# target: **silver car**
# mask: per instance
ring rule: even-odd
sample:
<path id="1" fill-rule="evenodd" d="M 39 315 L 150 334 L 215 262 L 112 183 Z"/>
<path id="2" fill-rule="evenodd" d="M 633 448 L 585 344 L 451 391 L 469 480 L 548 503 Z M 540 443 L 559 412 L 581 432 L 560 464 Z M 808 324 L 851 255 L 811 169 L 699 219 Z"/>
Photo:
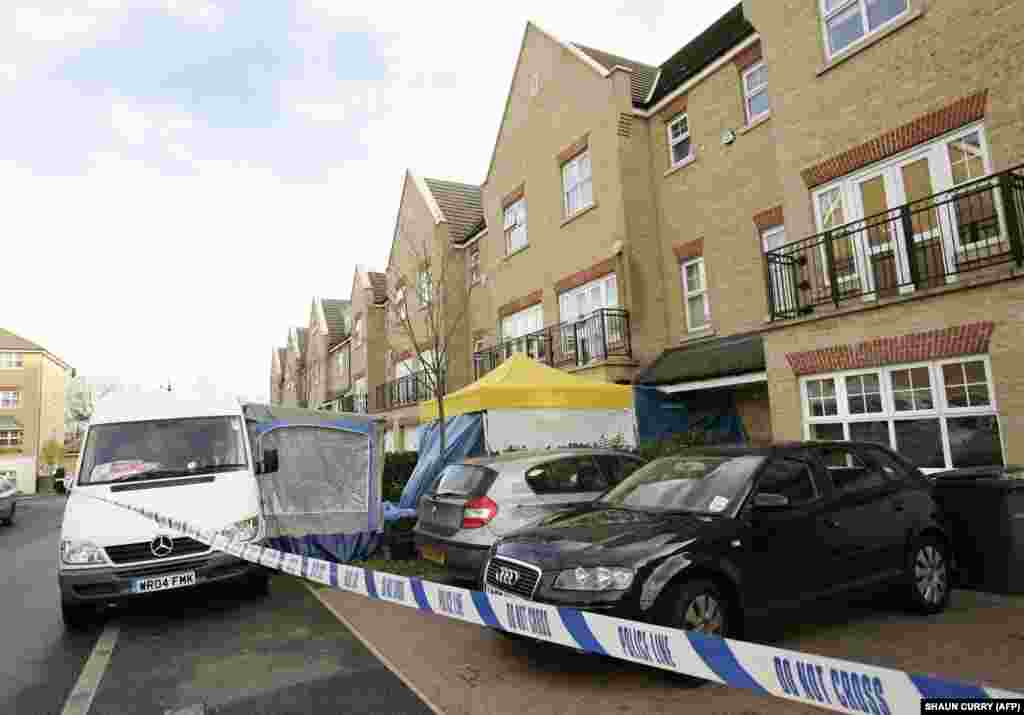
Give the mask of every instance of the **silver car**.
<path id="1" fill-rule="evenodd" d="M 423 558 L 442 565 L 456 578 L 477 582 L 490 546 L 499 538 L 521 528 L 531 526 L 553 512 L 591 501 L 619 482 L 644 463 L 640 458 L 625 452 L 595 448 L 512 452 L 495 457 L 469 459 L 444 467 L 429 491 L 419 500 L 414 538 L 417 548 Z"/>
<path id="2" fill-rule="evenodd" d="M 0 477 L 0 522 L 9 525 L 13 524 L 16 508 L 17 487 L 14 480 L 4 477 Z"/>

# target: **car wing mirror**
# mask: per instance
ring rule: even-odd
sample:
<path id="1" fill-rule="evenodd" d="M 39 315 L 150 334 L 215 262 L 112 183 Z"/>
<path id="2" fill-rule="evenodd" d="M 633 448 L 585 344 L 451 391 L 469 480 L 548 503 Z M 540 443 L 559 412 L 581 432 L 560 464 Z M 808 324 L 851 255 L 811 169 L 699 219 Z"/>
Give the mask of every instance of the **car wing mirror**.
<path id="1" fill-rule="evenodd" d="M 262 460 L 257 471 L 261 474 L 269 474 L 279 471 L 279 454 L 277 449 L 269 448 L 264 448 L 262 455 Z"/>
<path id="2" fill-rule="evenodd" d="M 754 503 L 754 508 L 759 511 L 768 511 L 788 508 L 790 505 L 789 499 L 785 495 L 773 493 L 760 493 L 755 496 Z"/>

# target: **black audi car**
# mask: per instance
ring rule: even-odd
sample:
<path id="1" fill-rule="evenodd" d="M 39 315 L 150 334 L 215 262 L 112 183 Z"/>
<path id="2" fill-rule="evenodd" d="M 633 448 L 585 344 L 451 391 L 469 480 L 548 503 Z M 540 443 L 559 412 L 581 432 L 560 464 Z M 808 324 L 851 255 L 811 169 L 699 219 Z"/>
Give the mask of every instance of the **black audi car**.
<path id="1" fill-rule="evenodd" d="M 784 444 L 766 448 L 705 448 L 653 461 L 587 505 L 552 516 L 538 526 L 509 535 L 495 543 L 483 568 L 486 591 L 722 636 L 738 637 L 750 616 L 780 607 L 790 608 L 808 600 L 886 582 L 902 587 L 909 604 L 922 613 L 938 613 L 948 604 L 951 572 L 949 540 L 925 475 L 899 455 L 874 443 L 833 442 Z"/>

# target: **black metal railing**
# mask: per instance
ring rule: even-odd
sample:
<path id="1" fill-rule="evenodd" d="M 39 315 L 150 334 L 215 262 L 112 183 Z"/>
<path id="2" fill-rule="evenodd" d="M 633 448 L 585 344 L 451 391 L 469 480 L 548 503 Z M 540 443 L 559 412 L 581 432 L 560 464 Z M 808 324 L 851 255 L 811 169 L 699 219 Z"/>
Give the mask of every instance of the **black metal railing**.
<path id="1" fill-rule="evenodd" d="M 1024 244 L 1021 231 L 1024 224 L 1024 169 L 1022 165 L 788 244 L 765 252 L 770 313 L 772 320 L 789 319 L 812 313 L 817 306 L 832 304 L 837 308 L 845 301 L 859 299 L 868 301 L 955 282 L 960 274 L 1012 262 L 1024 266 Z"/>
<path id="2" fill-rule="evenodd" d="M 628 310 L 606 308 L 597 310 L 581 319 L 549 326 L 539 331 L 505 341 L 493 347 L 474 353 L 474 371 L 476 380 L 488 373 L 515 353 L 523 353 L 550 366 L 565 369 L 583 366 L 612 357 L 632 358 L 629 317 Z"/>
<path id="3" fill-rule="evenodd" d="M 419 371 L 380 385 L 376 389 L 377 402 L 375 407 L 379 410 L 386 410 L 413 404 L 434 398 L 433 383 L 429 375 L 424 371 Z M 442 379 L 441 392 L 445 391 L 445 381 Z"/>

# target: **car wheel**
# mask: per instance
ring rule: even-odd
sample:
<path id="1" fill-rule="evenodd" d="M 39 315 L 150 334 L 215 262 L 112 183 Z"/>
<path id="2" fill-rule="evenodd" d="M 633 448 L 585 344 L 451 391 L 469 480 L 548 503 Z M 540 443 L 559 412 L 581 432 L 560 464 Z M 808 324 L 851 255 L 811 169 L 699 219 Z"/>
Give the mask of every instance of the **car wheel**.
<path id="1" fill-rule="evenodd" d="M 951 591 L 951 572 L 948 547 L 937 537 L 927 536 L 918 540 L 910 550 L 907 578 L 909 585 L 910 604 L 915 611 L 925 614 L 934 614 L 943 611 L 949 603 Z"/>
<path id="2" fill-rule="evenodd" d="M 3 521 L 5 525 L 9 526 L 13 525 L 14 521 L 16 506 L 16 502 L 11 504 L 11 508 L 9 514 Z"/>
<path id="3" fill-rule="evenodd" d="M 78 631 L 86 629 L 93 624 L 96 611 L 92 606 L 75 604 L 71 604 L 61 601 L 61 611 L 62 619 L 66 629 L 73 631 Z"/>
<path id="4" fill-rule="evenodd" d="M 684 630 L 693 630 L 710 636 L 727 637 L 731 632 L 731 605 L 728 598 L 714 582 L 706 579 L 696 579 L 678 584 L 668 595 L 667 602 L 668 611 L 663 625 Z M 672 674 L 672 680 L 685 687 L 698 687 L 708 682 L 700 678 L 680 674 Z"/>

